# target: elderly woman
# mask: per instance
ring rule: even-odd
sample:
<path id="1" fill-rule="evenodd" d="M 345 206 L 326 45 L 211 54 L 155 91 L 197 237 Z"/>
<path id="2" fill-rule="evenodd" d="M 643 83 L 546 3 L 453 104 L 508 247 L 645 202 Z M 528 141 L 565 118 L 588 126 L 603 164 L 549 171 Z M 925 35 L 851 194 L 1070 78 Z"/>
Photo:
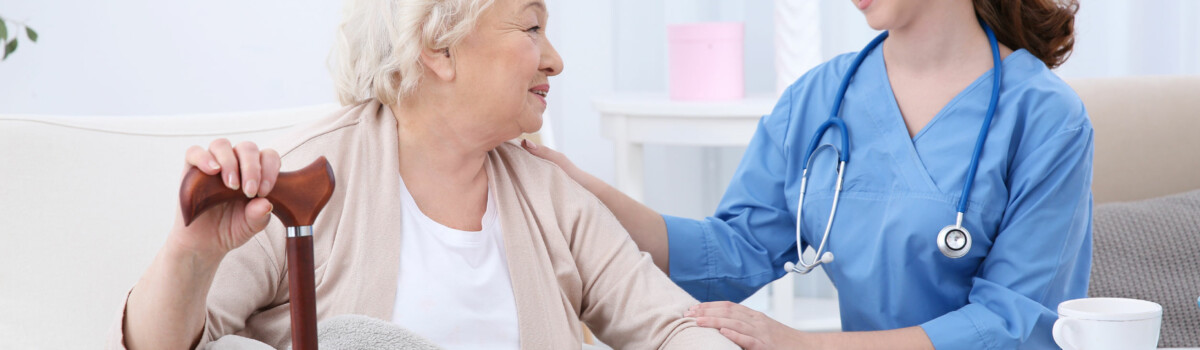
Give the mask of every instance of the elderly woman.
<path id="1" fill-rule="evenodd" d="M 737 348 L 714 330 L 696 327 L 693 319 L 681 316 L 696 301 L 674 284 L 635 245 L 620 224 L 599 201 L 553 165 L 506 141 L 539 129 L 549 89 L 548 78 L 562 72 L 562 61 L 544 34 L 548 12 L 542 0 L 350 0 L 338 35 L 333 71 L 343 109 L 303 131 L 274 151 L 217 139 L 206 150 L 195 146 L 186 153 L 186 163 L 209 175 L 220 175 L 229 188 L 244 192 L 247 200 L 215 207 L 185 227 L 178 218 L 159 254 L 128 296 L 119 333 L 114 332 L 113 344 L 142 349 L 174 349 L 195 347 L 234 333 L 280 347 L 289 345 L 289 299 L 282 224 L 269 216 L 273 205 L 266 199 L 281 168 L 298 168 L 321 156 L 328 157 L 337 175 L 337 189 L 316 222 L 314 250 L 318 318 L 354 313 L 391 321 L 448 348 L 533 349 L 580 348 L 582 321 L 604 341 L 619 348 Z"/>

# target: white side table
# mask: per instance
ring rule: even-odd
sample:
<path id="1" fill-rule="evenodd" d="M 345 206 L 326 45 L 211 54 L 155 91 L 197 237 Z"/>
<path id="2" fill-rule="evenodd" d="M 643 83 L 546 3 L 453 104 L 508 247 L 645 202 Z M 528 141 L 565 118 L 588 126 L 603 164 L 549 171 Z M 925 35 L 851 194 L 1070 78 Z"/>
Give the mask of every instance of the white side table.
<path id="1" fill-rule="evenodd" d="M 618 95 L 594 99 L 593 105 L 601 114 L 602 135 L 614 141 L 615 153 L 616 188 L 638 201 L 644 201 L 643 150 L 645 144 L 696 146 L 745 146 L 750 142 L 761 118 L 772 111 L 778 98 L 763 96 L 731 101 L 711 101 L 695 102 L 670 100 L 665 94 L 655 95 Z M 838 331 L 841 325 L 836 299 L 793 298 L 794 277 L 789 274 L 767 286 L 771 296 L 767 313 L 782 323 L 806 331 Z"/>
<path id="2" fill-rule="evenodd" d="M 618 95 L 595 99 L 592 104 L 601 114 L 602 135 L 614 141 L 615 153 L 616 187 L 626 194 L 639 201 L 643 201 L 643 144 L 701 146 L 745 146 L 751 140 L 760 118 L 770 113 L 776 101 L 774 97 L 754 97 L 735 101 L 693 102 L 671 100 L 665 95 Z"/>

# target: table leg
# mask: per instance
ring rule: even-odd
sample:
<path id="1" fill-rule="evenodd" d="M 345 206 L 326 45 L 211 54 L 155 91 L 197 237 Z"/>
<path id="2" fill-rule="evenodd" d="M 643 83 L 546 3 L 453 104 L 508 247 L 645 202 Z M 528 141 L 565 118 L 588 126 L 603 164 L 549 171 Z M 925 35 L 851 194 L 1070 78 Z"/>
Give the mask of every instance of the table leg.
<path id="1" fill-rule="evenodd" d="M 787 273 L 781 278 L 767 285 L 770 291 L 771 298 L 769 314 L 778 321 L 786 325 L 790 325 L 794 323 L 794 310 L 795 296 L 794 288 L 795 278 L 793 273 Z"/>
<path id="2" fill-rule="evenodd" d="M 629 140 L 628 135 L 628 117 L 624 116 L 615 117 L 616 129 L 623 132 L 614 133 L 616 186 L 622 192 L 639 202 L 643 202 L 643 145 Z"/>

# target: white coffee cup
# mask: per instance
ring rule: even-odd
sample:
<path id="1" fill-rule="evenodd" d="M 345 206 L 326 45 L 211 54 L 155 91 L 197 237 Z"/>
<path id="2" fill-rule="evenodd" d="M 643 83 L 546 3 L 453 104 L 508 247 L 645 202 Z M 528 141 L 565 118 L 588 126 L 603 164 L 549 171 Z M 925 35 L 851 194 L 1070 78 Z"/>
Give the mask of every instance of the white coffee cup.
<path id="1" fill-rule="evenodd" d="M 1156 349 L 1160 332 L 1162 313 L 1161 305 L 1149 301 L 1121 298 L 1084 298 L 1066 301 L 1059 304 L 1058 308 L 1059 318 L 1054 324 L 1052 332 L 1055 342 L 1065 350 L 1080 349 L 1096 350 L 1105 349 L 1135 350 L 1142 349 Z"/>

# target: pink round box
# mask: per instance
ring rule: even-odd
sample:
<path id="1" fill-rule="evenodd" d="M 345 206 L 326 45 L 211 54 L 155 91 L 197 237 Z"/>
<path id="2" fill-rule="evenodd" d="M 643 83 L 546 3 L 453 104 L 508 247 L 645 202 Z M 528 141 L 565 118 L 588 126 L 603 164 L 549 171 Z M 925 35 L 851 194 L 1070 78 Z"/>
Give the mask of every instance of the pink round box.
<path id="1" fill-rule="evenodd" d="M 709 22 L 669 25 L 667 34 L 669 63 L 669 95 L 672 100 L 732 100 L 744 98 L 743 48 L 744 32 L 744 24 L 740 22 Z"/>

